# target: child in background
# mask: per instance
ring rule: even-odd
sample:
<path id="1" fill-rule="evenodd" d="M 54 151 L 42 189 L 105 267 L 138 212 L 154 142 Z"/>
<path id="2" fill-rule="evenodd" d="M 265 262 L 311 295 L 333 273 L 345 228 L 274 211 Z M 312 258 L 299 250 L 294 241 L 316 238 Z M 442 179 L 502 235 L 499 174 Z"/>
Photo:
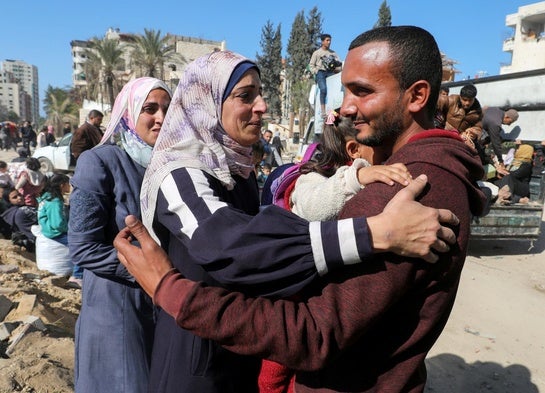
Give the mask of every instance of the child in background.
<path id="1" fill-rule="evenodd" d="M 380 165 L 384 160 L 385 156 L 380 147 L 373 147 L 366 146 L 356 141 L 357 130 L 353 126 L 352 120 L 347 117 L 340 117 L 336 111 L 332 111 L 327 117 L 321 141 L 317 151 L 311 160 L 303 164 L 300 168 L 300 175 L 297 179 L 289 197 L 289 210 L 307 220 L 312 221 L 323 221 L 336 219 L 338 214 L 345 203 L 368 184 L 379 181 L 393 186 L 395 182 L 404 185 L 408 185 L 412 178 L 405 165 L 400 163 L 389 165 Z M 258 382 L 261 393 L 293 393 L 294 371 L 278 363 L 267 360 L 263 360 Z"/>
<path id="2" fill-rule="evenodd" d="M 36 207 L 38 206 L 36 197 L 41 194 L 46 182 L 45 176 L 40 171 L 40 163 L 38 159 L 33 157 L 30 157 L 25 160 L 26 166 L 18 176 L 15 187 L 23 196 L 25 205 Z"/>
<path id="3" fill-rule="evenodd" d="M 257 179 L 259 187 L 262 188 L 266 181 L 272 170 L 272 166 L 270 164 L 264 163 L 265 164 L 261 165 Z"/>
<path id="4" fill-rule="evenodd" d="M 38 211 L 38 221 L 41 230 L 41 234 L 50 239 L 60 243 L 66 247 L 66 255 L 68 258 L 68 239 L 67 235 L 68 229 L 68 207 L 65 203 L 64 195 L 69 194 L 71 189 L 69 177 L 63 174 L 54 174 L 47 183 L 42 194 L 38 199 L 39 204 Z M 75 288 L 81 288 L 81 281 L 83 273 L 81 268 L 73 265 L 72 274 L 68 282 L 68 285 Z"/>
<path id="5" fill-rule="evenodd" d="M 38 221 L 40 225 L 42 233 L 47 237 L 63 244 L 67 246 L 68 216 L 67 207 L 64 202 L 64 194 L 70 193 L 69 177 L 63 174 L 54 174 L 47 183 L 42 194 L 38 199 L 39 204 L 38 211 Z"/>

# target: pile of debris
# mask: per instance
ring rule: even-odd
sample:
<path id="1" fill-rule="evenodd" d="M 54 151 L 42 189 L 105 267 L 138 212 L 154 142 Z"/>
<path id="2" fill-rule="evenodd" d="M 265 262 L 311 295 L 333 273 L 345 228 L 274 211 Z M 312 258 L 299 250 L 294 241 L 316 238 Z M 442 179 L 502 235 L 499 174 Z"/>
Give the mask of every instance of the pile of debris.
<path id="1" fill-rule="evenodd" d="M 58 393 L 73 392 L 74 344 L 74 330 L 81 303 L 81 290 L 69 288 L 66 284 L 68 278 L 55 276 L 48 272 L 39 270 L 36 265 L 34 255 L 14 245 L 8 240 L 0 239 L 0 392 L 54 392 Z"/>

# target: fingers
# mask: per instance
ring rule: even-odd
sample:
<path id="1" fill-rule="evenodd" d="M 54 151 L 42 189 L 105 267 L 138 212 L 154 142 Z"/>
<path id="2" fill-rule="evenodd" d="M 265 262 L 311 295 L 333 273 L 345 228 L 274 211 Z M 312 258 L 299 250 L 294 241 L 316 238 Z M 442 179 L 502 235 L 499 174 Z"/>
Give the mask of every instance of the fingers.
<path id="1" fill-rule="evenodd" d="M 432 264 L 437 262 L 439 258 L 438 255 L 434 254 L 433 252 L 430 252 L 420 258 L 427 262 Z"/>
<path id="2" fill-rule="evenodd" d="M 138 241 L 142 237 L 149 234 L 144 226 L 141 221 L 137 219 L 134 215 L 128 215 L 125 219 L 125 223 L 130 231 L 135 237 Z"/>
<path id="3" fill-rule="evenodd" d="M 439 221 L 444 224 L 455 226 L 459 224 L 459 220 L 457 216 L 449 210 L 447 209 L 438 209 Z"/>
<path id="4" fill-rule="evenodd" d="M 408 186 L 399 191 L 392 199 L 392 201 L 396 200 L 401 201 L 406 201 L 415 200 L 418 196 L 424 189 L 427 183 L 427 175 L 421 174 L 407 185 Z"/>
<path id="5" fill-rule="evenodd" d="M 457 239 L 455 234 L 453 230 L 447 227 L 443 226 L 441 226 L 437 234 L 438 239 L 443 242 L 444 242 L 444 248 L 443 245 L 439 245 L 440 248 L 433 247 L 438 251 L 441 252 L 445 252 L 449 250 L 449 248 L 447 244 L 455 244 Z"/>
<path id="6" fill-rule="evenodd" d="M 374 182 L 381 182 L 390 185 L 394 185 L 395 182 L 405 186 L 409 184 L 412 179 L 411 175 L 404 164 L 397 163 L 390 165 L 377 165 L 360 169 L 362 172 L 361 176 L 362 184 L 365 185 Z"/>

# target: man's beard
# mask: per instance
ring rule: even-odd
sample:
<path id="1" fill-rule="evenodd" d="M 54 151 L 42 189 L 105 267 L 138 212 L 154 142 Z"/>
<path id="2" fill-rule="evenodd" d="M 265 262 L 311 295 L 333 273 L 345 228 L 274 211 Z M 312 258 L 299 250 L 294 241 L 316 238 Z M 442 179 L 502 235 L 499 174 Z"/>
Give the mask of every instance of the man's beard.
<path id="1" fill-rule="evenodd" d="M 397 139 L 404 131 L 403 119 L 402 115 L 398 110 L 393 109 L 401 107 L 397 103 L 392 106 L 390 110 L 374 121 L 373 124 L 368 123 L 373 130 L 373 134 L 365 137 L 359 137 L 359 133 L 355 138 L 357 142 L 361 143 L 368 146 L 375 147 L 373 146 L 393 145 Z"/>

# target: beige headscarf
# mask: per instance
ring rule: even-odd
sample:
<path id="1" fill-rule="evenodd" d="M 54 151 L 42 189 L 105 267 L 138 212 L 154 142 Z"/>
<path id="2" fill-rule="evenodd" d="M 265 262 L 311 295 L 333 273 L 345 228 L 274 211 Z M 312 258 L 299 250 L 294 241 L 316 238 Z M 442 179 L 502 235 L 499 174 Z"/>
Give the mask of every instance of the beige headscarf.
<path id="1" fill-rule="evenodd" d="M 525 144 L 521 144 L 516 150 L 514 154 L 514 158 L 512 163 L 509 167 L 509 171 L 513 171 L 517 169 L 524 163 L 528 163 L 532 162 L 533 158 L 534 149 L 531 145 Z"/>
<path id="2" fill-rule="evenodd" d="M 165 177 L 174 170 L 182 167 L 199 169 L 215 177 L 228 189 L 233 189 L 235 182 L 232 175 L 238 175 L 247 178 L 254 169 L 251 156 L 252 148 L 240 145 L 227 135 L 221 123 L 222 101 L 226 87 L 235 68 L 241 63 L 251 61 L 241 55 L 227 51 L 217 51 L 197 59 L 188 65 L 183 74 L 176 89 L 152 155 L 151 161 L 144 176 L 141 192 L 141 206 L 143 222 L 151 232 L 158 192 Z"/>

